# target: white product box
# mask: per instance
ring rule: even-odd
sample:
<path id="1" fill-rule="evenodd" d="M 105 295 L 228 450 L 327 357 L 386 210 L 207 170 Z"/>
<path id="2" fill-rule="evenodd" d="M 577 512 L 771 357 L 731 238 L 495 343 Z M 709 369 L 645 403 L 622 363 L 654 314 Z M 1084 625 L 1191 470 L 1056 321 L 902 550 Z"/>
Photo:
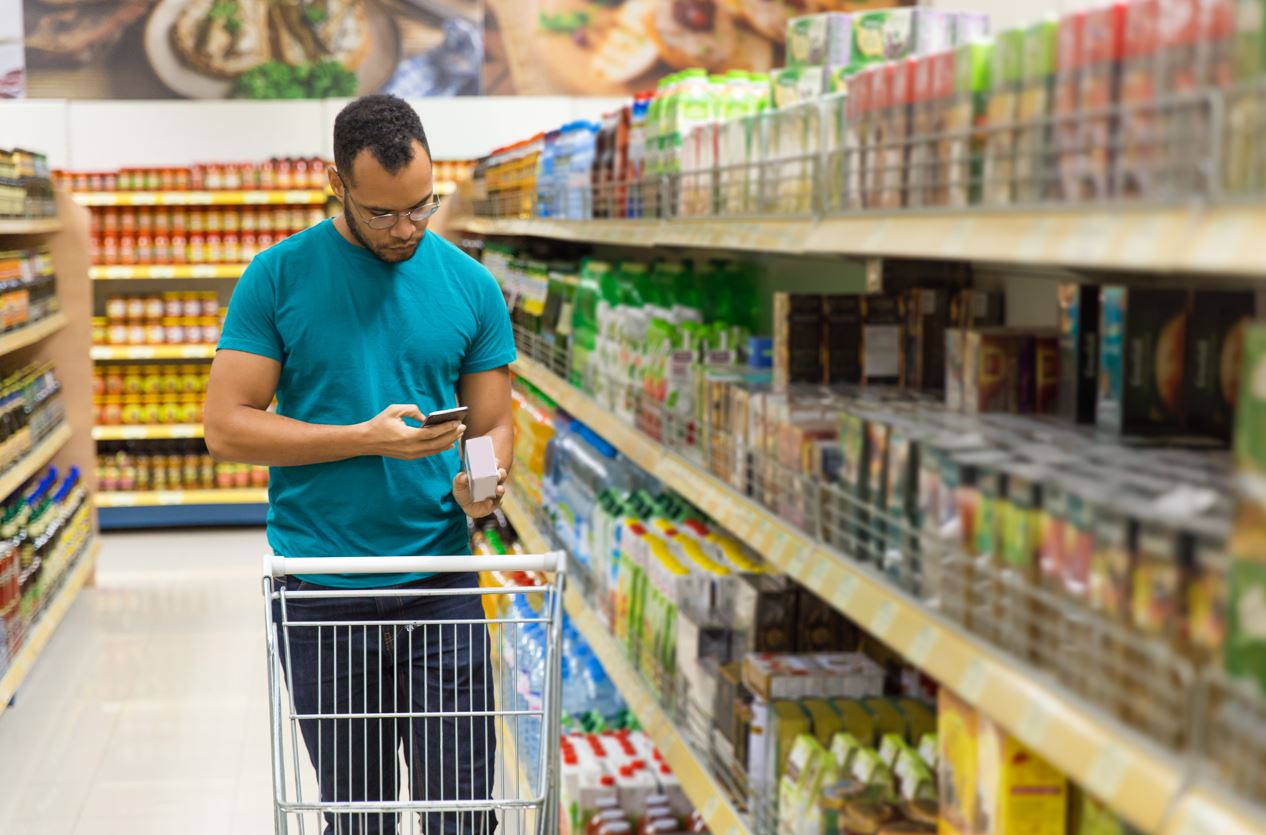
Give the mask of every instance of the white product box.
<path id="1" fill-rule="evenodd" d="M 492 440 L 488 435 L 469 439 L 465 443 L 465 468 L 470 484 L 471 500 L 477 502 L 495 498 L 498 484 L 498 465 Z"/>

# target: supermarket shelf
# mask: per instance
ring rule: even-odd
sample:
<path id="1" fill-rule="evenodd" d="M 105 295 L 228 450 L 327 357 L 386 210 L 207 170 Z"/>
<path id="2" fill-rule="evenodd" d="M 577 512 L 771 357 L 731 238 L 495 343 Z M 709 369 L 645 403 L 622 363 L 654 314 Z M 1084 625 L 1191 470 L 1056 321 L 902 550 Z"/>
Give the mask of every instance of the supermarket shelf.
<path id="1" fill-rule="evenodd" d="M 624 424 L 585 395 L 532 360 L 519 359 L 511 368 L 664 484 L 683 495 L 764 556 L 766 560 L 807 587 L 821 590 L 833 606 L 984 712 L 1070 777 L 1092 790 L 1137 827 L 1148 832 L 1161 832 L 1168 808 L 1188 808 L 1203 821 L 1212 813 L 1198 810 L 1222 808 L 1205 796 L 1198 806 L 1184 794 L 1190 764 L 1061 689 L 1051 677 L 1018 667 L 1007 657 L 886 582 L 882 576 L 825 547 L 700 468 Z M 1199 831 L 1266 831 L 1266 822 L 1258 822 L 1256 830 L 1207 828 Z"/>
<path id="2" fill-rule="evenodd" d="M 55 233 L 61 229 L 61 222 L 57 217 L 51 218 L 25 219 L 0 219 L 0 235 L 38 235 Z"/>
<path id="3" fill-rule="evenodd" d="M 65 578 L 55 599 L 51 602 L 0 680 L 0 716 L 4 712 L 24 681 L 81 589 L 92 575 L 100 547 L 100 540 L 94 538 L 79 557 L 70 572 Z"/>
<path id="4" fill-rule="evenodd" d="M 60 312 L 32 324 L 16 329 L 0 337 L 0 356 L 31 345 L 36 343 L 59 331 L 67 325 L 69 319 L 65 313 Z"/>
<path id="5" fill-rule="evenodd" d="M 1220 205 L 1188 208 L 1090 207 L 1005 211 L 873 213 L 793 220 L 753 219 L 590 220 L 516 219 L 467 218 L 457 223 L 471 233 L 491 235 L 535 236 L 562 240 L 642 246 L 671 246 L 841 255 L 937 259 L 1162 272 L 1189 272 L 1262 276 L 1266 271 L 1260 256 L 1260 241 L 1266 238 L 1266 208 L 1259 205 Z"/>
<path id="6" fill-rule="evenodd" d="M 663 711 L 628 661 L 607 628 L 575 587 L 571 585 L 564 594 L 564 606 L 573 623 L 582 633 L 648 734 L 652 738 L 693 804 L 702 812 L 710 830 L 719 835 L 744 835 L 749 832 L 748 824 L 726 799 L 724 791 Z M 511 487 L 506 494 L 501 506 L 530 553 L 542 553 L 552 549 L 525 505 Z"/>
<path id="7" fill-rule="evenodd" d="M 174 206 L 215 205 L 322 205 L 329 199 L 325 190 L 277 190 L 271 191 L 249 190 L 245 191 L 182 191 L 76 192 L 73 198 L 82 205 L 96 207 L 119 206 L 152 206 L 157 205 Z"/>
<path id="8" fill-rule="evenodd" d="M 231 505 L 268 503 L 268 492 L 266 488 L 240 488 L 236 489 L 123 492 L 106 492 L 95 494 L 97 508 L 145 507 L 207 505 Z"/>
<path id="9" fill-rule="evenodd" d="M 46 466 L 49 462 L 71 438 L 72 432 L 68 424 L 62 423 L 38 444 L 14 466 L 0 476 L 0 499 L 6 498 L 21 487 L 29 479 Z"/>
<path id="10" fill-rule="evenodd" d="M 160 528 L 263 525 L 267 517 L 268 503 L 267 489 L 253 488 L 226 490 L 156 491 L 128 493 L 97 493 L 95 498 L 101 530 Z"/>
<path id="11" fill-rule="evenodd" d="M 91 359 L 101 361 L 124 360 L 212 359 L 215 354 L 215 345 L 158 345 L 154 346 L 92 346 L 91 351 Z"/>
<path id="12" fill-rule="evenodd" d="M 195 264 L 193 265 L 144 265 L 122 266 L 94 266 L 90 268 L 90 277 L 95 280 L 138 279 L 194 279 L 201 278 L 224 279 L 235 279 L 241 276 L 247 265 L 243 264 Z"/>
<path id="13" fill-rule="evenodd" d="M 203 428 L 202 424 L 173 424 L 169 425 L 94 426 L 92 432 L 93 440 L 102 441 L 146 440 L 203 438 Z"/>

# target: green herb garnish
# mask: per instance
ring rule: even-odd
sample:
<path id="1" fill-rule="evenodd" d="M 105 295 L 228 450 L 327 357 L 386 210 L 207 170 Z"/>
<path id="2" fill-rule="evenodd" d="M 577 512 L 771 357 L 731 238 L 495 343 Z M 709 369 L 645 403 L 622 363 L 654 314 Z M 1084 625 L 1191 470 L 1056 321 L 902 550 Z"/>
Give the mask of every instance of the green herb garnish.
<path id="1" fill-rule="evenodd" d="M 305 63 L 293 66 L 272 59 L 240 75 L 235 84 L 233 95 L 238 98 L 257 99 L 292 99 L 346 97 L 356 95 L 358 80 L 354 73 L 336 61 L 328 60 L 313 64 Z"/>
<path id="2" fill-rule="evenodd" d="M 567 34 L 573 33 L 583 28 L 589 23 L 590 17 L 587 12 L 579 10 L 571 10 L 552 14 L 544 12 L 539 13 L 539 25 L 544 31 Z"/>

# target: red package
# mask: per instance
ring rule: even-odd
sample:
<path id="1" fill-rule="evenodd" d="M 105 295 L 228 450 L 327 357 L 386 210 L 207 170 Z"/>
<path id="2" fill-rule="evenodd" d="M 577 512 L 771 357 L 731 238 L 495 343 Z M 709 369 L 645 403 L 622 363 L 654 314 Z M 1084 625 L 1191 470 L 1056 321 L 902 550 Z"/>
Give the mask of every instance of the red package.
<path id="1" fill-rule="evenodd" d="M 1127 3 L 1119 1 L 1087 12 L 1083 30 L 1083 69 L 1080 88 L 1080 108 L 1087 114 L 1081 136 L 1085 152 L 1084 169 L 1076 199 L 1088 201 L 1106 198 L 1111 191 L 1114 156 L 1112 145 L 1117 126 L 1117 120 L 1114 112 L 1120 100 L 1121 64 L 1124 46 L 1124 22 Z"/>
<path id="2" fill-rule="evenodd" d="M 892 98 L 888 113 L 888 146 L 884 166 L 885 174 L 881 203 L 888 208 L 900 208 L 906 204 L 906 181 L 910 148 L 910 119 L 914 76 L 919 59 L 912 57 L 894 63 L 892 86 Z"/>
<path id="3" fill-rule="evenodd" d="M 1201 82 L 1223 89 L 1230 87 L 1234 80 L 1234 44 L 1236 7 L 1235 0 L 1198 0 L 1198 16 L 1197 27 L 1203 66 Z"/>
<path id="4" fill-rule="evenodd" d="M 891 106 L 896 70 L 896 65 L 890 62 L 877 67 L 872 82 L 871 96 L 870 139 L 870 152 L 867 159 L 866 182 L 864 201 L 867 208 L 885 206 L 884 193 L 887 180 L 885 175 L 890 127 L 888 113 Z"/>
<path id="5" fill-rule="evenodd" d="M 946 134 L 949 128 L 949 114 L 955 94 L 956 50 L 949 50 L 934 54 L 928 58 L 931 65 L 931 82 L 930 101 L 932 142 L 931 147 L 931 166 L 928 173 L 928 205 L 946 205 L 949 200 L 948 186 L 952 146 L 951 140 Z"/>
<path id="6" fill-rule="evenodd" d="M 1160 19 L 1160 3 L 1156 0 L 1131 0 L 1125 11 L 1120 99 L 1123 105 L 1120 124 L 1121 154 L 1115 168 L 1116 178 L 1115 195 L 1134 199 L 1151 193 L 1155 172 L 1178 162 L 1169 158 L 1160 131 L 1159 113 L 1155 103 L 1159 73 Z"/>
<path id="7" fill-rule="evenodd" d="M 867 67 L 850 79 L 848 86 L 848 115 L 846 123 L 846 171 L 845 186 L 847 193 L 846 205 L 855 210 L 866 207 L 865 194 L 867 173 L 870 169 L 871 138 L 870 117 L 871 119 L 873 81 L 876 75 L 873 68 Z"/>

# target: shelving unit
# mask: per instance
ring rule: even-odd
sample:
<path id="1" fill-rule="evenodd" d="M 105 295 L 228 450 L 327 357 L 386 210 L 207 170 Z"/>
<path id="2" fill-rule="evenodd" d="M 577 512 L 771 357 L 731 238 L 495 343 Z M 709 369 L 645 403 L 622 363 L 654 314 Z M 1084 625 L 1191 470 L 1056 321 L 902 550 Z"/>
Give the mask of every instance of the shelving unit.
<path id="1" fill-rule="evenodd" d="M 0 337 L 0 356 L 5 355 L 37 343 L 58 332 L 67 325 L 68 319 L 65 313 L 59 312 L 40 321 L 14 330 Z"/>
<path id="2" fill-rule="evenodd" d="M 1261 276 L 1260 242 L 1266 235 L 1266 209 L 1252 205 L 1160 209 L 1126 206 L 1086 209 L 937 211 L 884 214 L 872 213 L 804 219 L 695 219 L 687 217 L 668 220 L 569 220 L 464 218 L 452 224 L 475 234 L 502 236 L 531 236 L 584 243 L 652 247 L 687 247 L 800 254 L 833 254 L 849 256 L 947 259 L 1154 272 L 1187 272 L 1251 276 Z"/>
<path id="3" fill-rule="evenodd" d="M 108 361 L 151 360 L 212 359 L 215 353 L 215 345 L 158 345 L 156 346 L 92 346 L 90 355 L 93 360 Z"/>
<path id="4" fill-rule="evenodd" d="M 61 227 L 61 219 L 53 218 L 19 219 L 0 219 L 0 235 L 9 236 L 46 235 L 59 231 Z"/>
<path id="5" fill-rule="evenodd" d="M 90 277 L 96 281 L 134 279 L 138 280 L 153 279 L 236 279 L 241 276 L 247 265 L 243 264 L 203 264 L 181 265 L 94 266 L 90 269 Z"/>
<path id="6" fill-rule="evenodd" d="M 192 206 L 207 205 L 222 206 L 245 205 L 323 205 L 330 195 L 324 190 L 227 191 L 169 191 L 97 192 L 79 192 L 74 195 L 76 200 L 84 206 L 95 207 L 126 206 Z"/>
<path id="7" fill-rule="evenodd" d="M 1192 763 L 1166 750 L 1065 690 L 1051 678 L 1023 667 L 896 588 L 876 572 L 825 547 L 702 469 L 623 423 L 587 396 L 531 359 L 519 359 L 512 367 L 514 372 L 546 394 L 562 408 L 598 433 L 638 466 L 684 496 L 779 569 L 808 588 L 822 590 L 823 597 L 845 615 L 956 692 L 1080 784 L 1089 787 L 1115 810 L 1145 832 L 1266 832 L 1266 821 L 1243 812 L 1237 802 L 1192 782 Z M 1197 827 L 1213 820 L 1241 820 L 1240 828 L 1175 829 L 1180 818 Z"/>
<path id="8" fill-rule="evenodd" d="M 92 432 L 93 439 L 99 441 L 153 440 L 162 439 L 190 439 L 203 437 L 203 428 L 201 424 L 173 424 L 169 425 L 137 426 L 94 426 Z"/>
<path id="9" fill-rule="evenodd" d="M 637 717 L 647 735 L 653 740 L 695 807 L 701 811 L 711 831 L 723 835 L 747 835 L 750 831 L 746 821 L 726 798 L 725 791 L 664 712 L 594 611 L 574 587 L 565 590 L 564 603 L 567 614 L 589 644 Z M 504 498 L 502 507 L 520 537 L 532 553 L 545 553 L 552 548 L 531 514 L 511 487 Z"/>
<path id="10" fill-rule="evenodd" d="M 0 716 L 4 712 L 33 668 L 35 663 L 82 588 L 90 583 L 95 571 L 96 560 L 100 549 L 100 540 L 94 537 L 63 580 L 60 588 L 53 600 L 47 606 L 41 618 L 29 634 L 27 639 L 0 679 Z"/>
<path id="11" fill-rule="evenodd" d="M 52 256 L 61 311 L 51 316 L 0 336 L 0 357 L 10 369 L 31 362 L 52 361 L 61 389 L 59 396 L 65 411 L 65 421 L 35 445 L 29 453 L 0 475 L 0 501 L 7 499 L 51 465 L 64 473 L 78 466 L 90 497 L 94 487 L 94 444 L 88 430 L 92 422 L 92 367 L 88 355 L 91 342 L 92 286 L 88 276 L 89 244 L 89 212 L 75 202 L 67 192 L 56 191 L 57 217 L 35 220 L 0 220 L 0 248 L 47 246 Z M 90 539 L 86 545 L 81 544 L 73 561 L 65 565 L 54 596 L 42 602 L 43 611 L 29 629 L 0 678 L 0 712 L 5 711 L 83 586 L 93 584 L 99 544 L 95 511 L 90 508 Z"/>
<path id="12" fill-rule="evenodd" d="M 263 525 L 268 509 L 268 494 L 265 488 L 242 488 L 237 489 L 100 493 L 95 496 L 102 529 L 204 526 Z"/>

